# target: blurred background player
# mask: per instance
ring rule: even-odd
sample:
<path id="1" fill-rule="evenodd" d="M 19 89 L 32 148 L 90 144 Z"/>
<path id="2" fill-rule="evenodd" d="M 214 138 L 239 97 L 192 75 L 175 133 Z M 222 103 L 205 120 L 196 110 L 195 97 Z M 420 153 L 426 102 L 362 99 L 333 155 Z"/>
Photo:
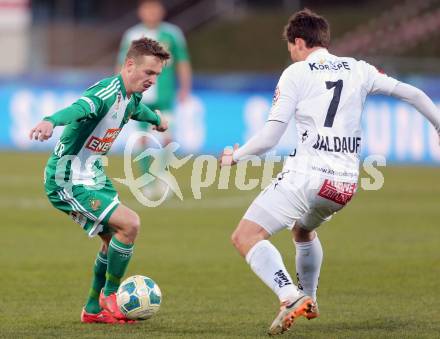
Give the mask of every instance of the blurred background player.
<path id="1" fill-rule="evenodd" d="M 42 141 L 50 139 L 56 126 L 66 126 L 60 139 L 47 163 L 45 170 L 45 188 L 47 196 L 54 207 L 67 214 L 85 230 L 89 237 L 99 236 L 103 243 L 94 265 L 94 276 L 88 299 L 81 315 L 81 321 L 85 323 L 122 323 L 130 321 L 120 312 L 116 302 L 116 292 L 133 253 L 134 242 L 140 227 L 140 219 L 137 213 L 120 203 L 118 195 L 110 180 L 103 171 L 101 156 L 107 154 L 124 125 L 131 119 L 153 124 L 158 131 L 165 132 L 168 126 L 166 119 L 141 103 L 142 93 L 152 86 L 161 72 L 163 65 L 170 56 L 157 41 L 143 38 L 132 42 L 120 73 L 100 81 L 86 90 L 81 98 L 70 106 L 46 117 L 31 130 L 29 138 Z M 70 172 L 66 178 L 66 171 Z"/>
<path id="2" fill-rule="evenodd" d="M 118 69 L 123 62 L 127 52 L 128 47 L 133 40 L 143 37 L 147 37 L 159 41 L 168 50 L 171 55 L 171 59 L 166 64 L 156 84 L 143 94 L 142 102 L 154 110 L 160 110 L 170 123 L 170 128 L 168 132 L 158 137 L 162 140 L 163 146 L 167 144 L 172 140 L 173 124 L 172 114 L 176 98 L 181 104 L 190 96 L 191 88 L 192 72 L 185 38 L 183 33 L 179 27 L 170 23 L 163 21 L 166 11 L 163 3 L 159 0 L 139 0 L 138 7 L 138 16 L 141 21 L 140 23 L 128 29 L 123 36 L 118 54 Z M 160 180 L 155 180 L 151 183 L 144 187 L 144 193 L 153 197 L 161 196 L 166 188 Z M 139 162 L 139 167 L 142 174 L 148 172 L 152 161 L 151 156 L 142 158 Z M 144 123 L 140 123 L 141 130 L 146 131 L 148 126 Z M 143 137 L 142 144 L 144 149 L 147 143 L 147 139 Z"/>
<path id="3" fill-rule="evenodd" d="M 351 58 L 332 55 L 327 51 L 330 41 L 330 28 L 326 19 L 306 9 L 293 14 L 285 28 L 284 35 L 293 64 L 285 69 L 276 88 L 272 107 L 267 121 L 262 130 L 255 135 L 241 148 L 235 147 L 233 152 L 225 151 L 220 160 L 222 165 L 233 164 L 252 155 L 260 155 L 276 146 L 291 119 L 295 119 L 298 141 L 284 165 L 282 172 L 252 203 L 232 235 L 233 244 L 255 273 L 278 297 L 281 304 L 280 311 L 269 329 L 269 334 L 280 334 L 289 329 L 296 318 L 303 316 L 309 319 L 316 318 L 319 314 L 316 302 L 316 294 L 323 255 L 323 251 L 315 229 L 346 205 L 356 192 L 359 169 L 361 134 L 361 115 L 367 94 L 381 94 L 393 96 L 409 103 L 429 120 L 440 133 L 440 114 L 432 101 L 420 90 L 381 73 L 368 63 Z M 294 283 L 279 252 L 267 239 L 285 228 L 292 230 L 294 243 L 296 247 L 296 268 L 298 280 L 298 288 Z"/>

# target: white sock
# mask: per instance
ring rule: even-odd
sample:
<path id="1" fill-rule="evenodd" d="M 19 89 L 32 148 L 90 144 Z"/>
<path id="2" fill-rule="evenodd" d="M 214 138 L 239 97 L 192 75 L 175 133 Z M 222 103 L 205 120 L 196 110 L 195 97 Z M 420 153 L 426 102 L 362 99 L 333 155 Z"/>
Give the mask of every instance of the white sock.
<path id="1" fill-rule="evenodd" d="M 299 298 L 302 294 L 293 282 L 284 264 L 280 252 L 267 240 L 262 240 L 255 244 L 249 251 L 246 256 L 246 261 L 254 272 L 279 298 L 281 302 L 286 301 L 293 301 Z"/>
<path id="2" fill-rule="evenodd" d="M 298 282 L 298 287 L 307 295 L 311 297 L 316 301 L 317 295 L 316 296 L 321 265 L 323 258 L 323 252 L 322 247 L 317 235 L 311 242 L 294 242 L 296 247 L 296 267 Z"/>

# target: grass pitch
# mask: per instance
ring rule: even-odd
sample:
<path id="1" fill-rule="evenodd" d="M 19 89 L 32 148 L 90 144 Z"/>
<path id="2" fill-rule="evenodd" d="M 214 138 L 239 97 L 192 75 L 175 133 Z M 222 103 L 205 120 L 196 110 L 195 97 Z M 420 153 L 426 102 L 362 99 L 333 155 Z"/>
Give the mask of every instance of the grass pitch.
<path id="1" fill-rule="evenodd" d="M 258 280 L 230 244 L 230 234 L 258 191 L 241 192 L 235 189 L 219 191 L 214 187 L 203 189 L 201 201 L 191 197 L 190 178 L 191 164 L 176 171 L 185 198 L 184 202 L 173 200 L 158 208 L 147 208 L 137 203 L 127 189 L 116 183 L 122 201 L 140 213 L 143 224 L 127 274 L 142 274 L 152 277 L 162 289 L 164 296 L 161 311 L 151 319 L 134 325 L 114 326 L 80 324 L 79 317 L 89 287 L 93 262 L 99 246 L 99 240 L 89 240 L 79 227 L 65 215 L 52 208 L 44 195 L 42 174 L 47 154 L 0 153 L 0 207 L 2 218 L 0 245 L 1 285 L 0 310 L 0 338 L 207 338 L 266 337 L 265 333 L 277 311 L 278 300 L 265 285 Z M 360 191 L 349 206 L 320 228 L 319 233 L 324 249 L 324 261 L 318 294 L 321 317 L 311 321 L 301 319 L 284 337 L 310 338 L 440 338 L 440 173 L 438 168 L 414 168 L 388 168 L 384 170 L 385 184 L 380 191 Z M 288 232 L 284 231 L 273 238 L 273 243 L 279 248 L 290 271 L 294 275 L 294 249 Z M 109 176 L 123 177 L 122 158 L 110 157 Z"/>

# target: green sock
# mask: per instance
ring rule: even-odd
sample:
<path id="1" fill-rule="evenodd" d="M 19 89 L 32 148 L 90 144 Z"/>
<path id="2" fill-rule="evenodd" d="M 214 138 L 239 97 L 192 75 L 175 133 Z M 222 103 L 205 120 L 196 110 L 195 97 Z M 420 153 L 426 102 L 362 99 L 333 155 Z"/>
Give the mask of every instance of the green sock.
<path id="1" fill-rule="evenodd" d="M 99 295 L 102 288 L 104 287 L 106 279 L 107 263 L 107 256 L 105 253 L 99 252 L 95 261 L 94 268 L 94 274 L 91 288 L 90 289 L 88 298 L 86 304 L 85 309 L 87 313 L 92 313 L 96 314 L 100 312 L 101 308 L 99 305 Z"/>
<path id="2" fill-rule="evenodd" d="M 127 267 L 132 255 L 133 249 L 133 244 L 125 244 L 117 240 L 115 236 L 113 236 L 110 242 L 107 255 L 108 261 L 106 276 L 106 280 L 104 288 L 104 295 L 107 296 L 117 291 L 121 281 L 121 279 L 125 273 Z"/>

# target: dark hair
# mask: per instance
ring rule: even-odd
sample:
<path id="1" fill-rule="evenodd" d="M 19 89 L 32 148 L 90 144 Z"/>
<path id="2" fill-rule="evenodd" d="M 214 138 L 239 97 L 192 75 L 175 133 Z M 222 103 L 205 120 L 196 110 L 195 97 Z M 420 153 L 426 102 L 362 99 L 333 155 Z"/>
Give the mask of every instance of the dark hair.
<path id="1" fill-rule="evenodd" d="M 133 40 L 131 44 L 127 53 L 126 59 L 128 58 L 132 58 L 136 59 L 140 56 L 153 56 L 157 57 L 162 61 L 166 61 L 170 59 L 170 55 L 161 44 L 154 40 L 144 37 L 137 40 Z"/>
<path id="2" fill-rule="evenodd" d="M 330 42 L 330 28 L 329 24 L 325 18 L 317 14 L 306 8 L 293 14 L 290 18 L 287 25 L 285 27 L 283 36 L 288 42 L 293 43 L 295 42 L 295 38 L 302 38 L 305 42 L 307 47 L 310 48 L 319 46 L 327 48 Z"/>

